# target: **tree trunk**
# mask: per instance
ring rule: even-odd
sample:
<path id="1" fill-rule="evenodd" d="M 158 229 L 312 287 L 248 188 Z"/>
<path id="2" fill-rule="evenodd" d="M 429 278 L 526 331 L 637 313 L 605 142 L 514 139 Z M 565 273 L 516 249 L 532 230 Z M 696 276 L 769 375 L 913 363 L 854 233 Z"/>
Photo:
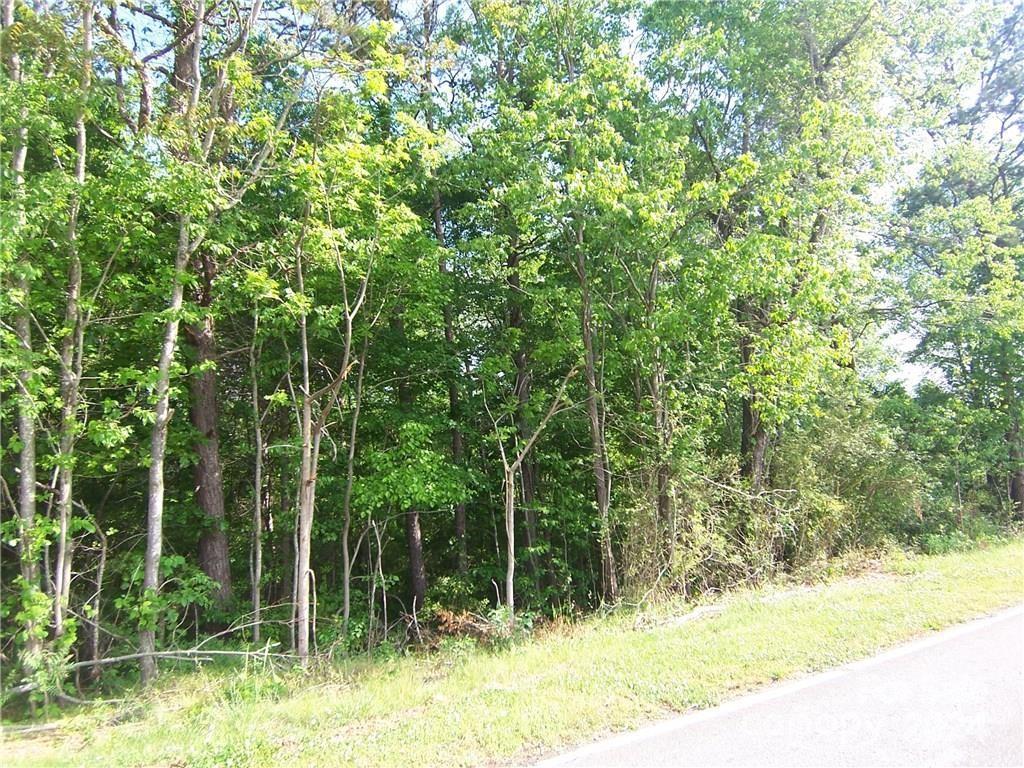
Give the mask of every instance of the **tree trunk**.
<path id="1" fill-rule="evenodd" d="M 176 20 L 174 55 L 169 94 L 171 111 L 183 115 L 193 112 L 198 100 L 201 76 L 200 65 L 200 52 L 206 9 L 206 0 L 181 0 Z"/>
<path id="2" fill-rule="evenodd" d="M 459 425 L 460 411 L 456 369 L 453 368 L 447 372 L 447 383 L 449 407 L 449 418 L 451 422 L 451 452 L 453 464 L 461 467 L 464 455 L 463 436 Z M 468 559 L 466 537 L 466 506 L 462 500 L 455 504 L 455 515 L 454 524 L 457 553 L 457 572 L 464 577 L 468 570 Z M 434 187 L 433 194 L 432 216 L 435 237 L 440 249 L 438 268 L 442 276 L 450 274 L 444 247 L 444 233 L 440 192 Z M 446 353 L 457 365 L 452 304 L 446 301 L 443 307 L 443 316 Z"/>
<path id="3" fill-rule="evenodd" d="M 80 78 L 80 100 L 75 116 L 76 146 L 75 180 L 77 188 L 71 199 L 67 230 L 69 253 L 68 279 L 65 306 L 65 334 L 61 346 L 61 415 L 59 445 L 60 461 L 57 480 L 57 499 L 58 531 L 55 577 L 54 633 L 57 638 L 64 634 L 64 614 L 68 606 L 71 580 L 72 545 L 68 535 L 72 514 L 74 465 L 73 458 L 76 435 L 84 332 L 79 304 L 82 280 L 81 262 L 78 247 L 78 219 L 81 199 L 80 190 L 84 186 L 87 143 L 85 120 L 85 102 L 91 85 L 92 27 L 92 5 L 87 1 L 82 9 L 83 60 Z"/>
<path id="4" fill-rule="evenodd" d="M 253 616 L 253 639 L 255 643 L 260 643 L 261 625 L 261 596 L 263 561 L 262 532 L 263 528 L 263 496 L 264 492 L 263 473 L 264 445 L 257 369 L 259 358 L 256 352 L 258 329 L 258 313 L 254 322 L 253 339 L 249 352 L 254 444 L 254 487 L 250 568 L 251 600 Z"/>
<path id="5" fill-rule="evenodd" d="M 664 566 L 672 562 L 675 544 L 675 524 L 670 495 L 671 471 L 668 454 L 670 449 L 671 439 L 668 409 L 665 399 L 664 367 L 656 349 L 655 355 L 654 368 L 651 374 L 650 381 L 657 452 L 655 474 L 656 510 L 657 508 L 659 558 Z"/>
<path id="6" fill-rule="evenodd" d="M 515 470 L 506 466 L 504 473 L 505 528 L 506 538 L 506 567 L 505 586 L 506 604 L 509 615 L 509 624 L 514 628 L 515 620 L 515 595 L 514 591 L 515 555 Z"/>
<path id="7" fill-rule="evenodd" d="M 755 494 L 760 493 L 764 488 L 768 440 L 769 436 L 756 409 L 756 394 L 751 390 L 742 403 L 742 421 L 741 451 L 743 458 L 741 474 L 750 481 L 752 490 Z"/>
<path id="8" fill-rule="evenodd" d="M 300 426 L 301 452 L 295 549 L 295 566 L 293 580 L 295 627 L 295 651 L 304 665 L 309 654 L 309 582 L 311 534 L 314 513 L 316 482 L 316 461 L 314 428 L 312 414 L 312 400 L 306 311 L 300 314 L 300 332 L 302 371 L 301 413 Z M 297 271 L 299 292 L 304 294 L 304 285 L 301 244 L 297 256 Z"/>
<path id="9" fill-rule="evenodd" d="M 147 529 L 143 584 L 143 591 L 154 599 L 159 593 L 160 583 L 159 570 L 162 547 L 162 520 L 164 500 L 164 475 L 163 471 L 168 431 L 171 418 L 170 397 L 170 371 L 177 346 L 180 313 L 183 302 L 183 287 L 182 276 L 188 262 L 191 240 L 189 231 L 190 215 L 182 214 L 179 218 L 178 244 L 168 314 L 158 366 L 155 390 L 155 418 L 151 437 L 148 488 Z M 140 651 L 145 654 L 155 652 L 155 632 L 150 619 L 143 616 L 143 627 L 140 632 Z M 156 676 L 156 658 L 146 654 L 139 660 L 143 684 L 149 684 Z"/>
<path id="10" fill-rule="evenodd" d="M 427 584 L 420 519 L 420 515 L 417 509 L 410 509 L 406 515 L 406 536 L 409 555 L 409 562 L 412 596 L 412 609 L 414 613 L 422 610 L 426 595 Z"/>
<path id="11" fill-rule="evenodd" d="M 199 540 L 199 564 L 204 573 L 219 585 L 214 594 L 215 603 L 222 608 L 230 602 L 232 590 L 227 536 L 222 474 L 219 450 L 218 415 L 219 408 L 214 327 L 212 315 L 207 314 L 200 323 L 192 327 L 189 336 L 195 349 L 197 370 L 190 379 L 191 401 L 191 421 L 199 435 L 195 448 L 197 459 L 194 469 L 194 475 L 197 501 L 207 519 Z M 208 290 L 203 290 L 200 303 L 208 308 L 210 295 Z"/>
<path id="12" fill-rule="evenodd" d="M 754 387 L 750 386 L 742 401 L 741 452 L 741 474 L 750 481 L 753 492 L 757 494 L 764 490 L 767 453 L 769 435 L 757 408 L 757 393 Z M 749 370 L 753 360 L 753 334 L 752 327 L 756 321 L 755 315 L 761 311 L 746 299 L 737 303 L 737 318 L 742 330 L 739 343 L 741 368 L 745 371 Z"/>
<path id="13" fill-rule="evenodd" d="M 404 517 L 407 548 L 408 552 L 411 598 L 413 611 L 421 610 L 424 604 L 427 584 L 420 516 L 419 510 L 412 508 L 405 511 Z M 414 396 L 406 374 L 398 371 L 397 395 L 403 418 L 409 418 L 412 412 Z M 392 330 L 404 350 L 406 342 L 403 314 L 404 308 L 399 305 L 391 319 Z"/>
<path id="14" fill-rule="evenodd" d="M 602 597 L 611 603 L 618 598 L 618 586 L 611 540 L 609 513 L 610 503 L 610 474 L 607 467 L 607 456 L 598 393 L 596 370 L 596 359 L 593 336 L 593 322 L 590 290 L 582 247 L 582 233 L 578 231 L 576 268 L 581 289 L 581 326 L 584 349 L 584 368 L 587 396 L 587 411 L 591 438 L 592 462 L 595 485 L 595 494 L 600 526 L 601 576 Z"/>
<path id="15" fill-rule="evenodd" d="M 14 320 L 15 335 L 22 352 L 26 357 L 17 373 L 18 392 L 17 405 L 17 432 L 21 447 L 19 459 L 18 506 L 20 572 L 26 590 L 37 591 L 39 578 L 36 554 L 33 544 L 36 507 L 36 433 L 35 412 L 31 390 L 33 377 L 32 318 L 30 305 L 31 287 L 28 261 L 23 257 L 16 271 L 14 286 L 20 295 L 19 304 Z M 19 232 L 25 226 L 24 173 L 27 151 L 27 108 L 22 108 L 11 141 L 11 164 L 12 198 L 15 202 L 16 214 L 16 227 Z M 8 50 L 5 63 L 8 76 L 13 83 L 21 83 L 22 69 L 16 41 L 5 35 Z M 32 659 L 42 648 L 35 620 L 27 619 L 24 624 L 26 657 Z M 0 20 L 5 34 L 14 26 L 14 0 L 2 0 L 0 7 Z"/>
<path id="16" fill-rule="evenodd" d="M 162 550 L 162 520 L 164 500 L 164 463 L 168 431 L 171 417 L 170 400 L 170 371 L 177 347 L 179 326 L 184 290 L 182 278 L 193 249 L 190 214 L 178 215 L 178 238 L 168 313 L 157 371 L 155 390 L 155 419 L 151 437 L 147 514 L 147 532 L 143 582 L 143 592 L 153 600 L 158 596 L 160 587 L 159 567 Z M 201 84 L 200 55 L 206 9 L 205 0 L 196 0 L 195 8 L 190 8 L 188 3 L 182 4 L 178 21 L 180 43 L 175 49 L 173 86 L 171 90 L 173 108 L 189 125 L 198 102 Z M 150 654 L 155 651 L 155 629 L 151 618 L 143 617 L 140 632 L 140 652 Z M 144 685 L 155 679 L 157 672 L 156 657 L 144 654 L 140 659 L 141 678 Z"/>
<path id="17" fill-rule="evenodd" d="M 100 523 L 96 519 L 95 524 L 95 532 L 101 546 L 96 572 L 95 589 L 91 604 L 92 610 L 92 623 L 90 624 L 89 645 L 90 660 L 97 663 L 90 667 L 89 680 L 94 683 L 98 681 L 101 675 L 102 667 L 99 663 L 100 657 L 100 632 L 101 604 L 103 583 L 105 572 L 108 545 L 107 538 Z"/>
<path id="18" fill-rule="evenodd" d="M 516 498 L 515 481 L 524 461 L 530 454 L 531 450 L 550 420 L 557 412 L 569 381 L 576 375 L 577 369 L 573 368 L 565 377 L 551 402 L 547 412 L 531 435 L 527 439 L 513 461 L 509 461 L 498 427 L 498 421 L 493 421 L 503 469 L 506 547 L 506 603 L 508 607 L 510 628 L 515 626 L 515 598 L 514 583 L 515 561 L 515 514 Z"/>
<path id="19" fill-rule="evenodd" d="M 310 628 L 309 623 L 310 593 L 310 560 L 311 536 L 315 499 L 315 474 L 311 435 L 311 406 L 306 396 L 302 409 L 303 439 L 300 475 L 298 522 L 295 576 L 295 610 L 296 631 L 295 650 L 304 665 L 309 655 Z"/>
<path id="20" fill-rule="evenodd" d="M 424 0 L 422 6 L 424 65 L 424 89 L 422 95 L 425 101 L 433 97 L 433 75 L 431 43 L 437 18 L 438 0 Z M 451 452 L 453 464 L 461 466 L 464 454 L 462 433 L 459 427 L 459 396 L 456 367 L 446 373 L 449 405 L 449 417 L 451 421 Z M 446 253 L 440 190 L 435 183 L 432 190 L 432 220 L 435 239 L 439 249 L 438 269 L 443 279 L 450 272 Z M 454 526 L 456 543 L 456 564 L 459 575 L 465 576 L 468 570 L 468 560 L 466 538 L 466 508 L 463 500 L 455 504 Z M 446 301 L 442 307 L 446 353 L 453 363 L 457 363 L 454 332 L 453 311 L 451 301 Z M 428 109 L 426 115 L 427 126 L 432 132 L 435 128 L 432 110 Z"/>
<path id="21" fill-rule="evenodd" d="M 508 328 L 516 331 L 520 342 L 512 354 L 512 361 L 516 371 L 514 387 L 515 405 L 515 426 L 520 443 L 525 444 L 531 432 L 527 412 L 531 396 L 532 378 L 528 351 L 525 339 L 526 322 L 523 306 L 519 263 L 520 257 L 517 238 L 512 239 L 506 264 L 507 268 L 508 304 L 506 324 Z M 540 567 L 535 555 L 532 551 L 536 538 L 536 465 L 531 451 L 524 456 L 518 475 L 520 483 L 527 547 L 531 549 L 528 563 L 531 573 L 535 580 L 539 577 Z"/>
<path id="22" fill-rule="evenodd" d="M 343 349 L 337 372 L 330 384 L 315 394 L 311 388 L 310 362 L 306 312 L 301 313 L 299 322 L 301 346 L 302 378 L 300 430 L 301 456 L 298 500 L 294 602 L 297 630 L 294 642 L 297 654 L 305 665 L 309 654 L 310 628 L 309 624 L 310 584 L 315 577 L 310 564 L 311 535 L 315 508 L 315 495 L 321 440 L 332 411 L 338 402 L 339 392 L 348 375 L 350 362 L 354 319 L 365 301 L 370 275 L 370 264 L 363 276 L 355 303 L 350 305 L 345 280 L 345 272 L 339 256 L 338 264 L 345 308 Z M 299 294 L 305 295 L 302 248 L 306 229 L 304 221 L 296 250 L 296 270 Z M 314 398 L 319 401 L 318 417 L 313 421 L 312 412 Z M 310 212 L 307 204 L 306 217 Z"/>
<path id="23" fill-rule="evenodd" d="M 657 295 L 660 279 L 659 263 L 655 261 L 650 271 L 643 299 L 646 323 L 654 340 L 652 353 L 651 370 L 648 384 L 651 397 L 656 448 L 655 468 L 654 472 L 657 526 L 657 557 L 662 566 L 670 564 L 673 558 L 676 541 L 675 520 L 670 496 L 671 470 L 670 462 L 671 430 L 665 380 L 665 368 L 655 314 L 657 310 Z"/>
<path id="24" fill-rule="evenodd" d="M 343 500 L 343 529 L 342 536 L 343 580 L 343 632 L 347 637 L 351 610 L 351 583 L 352 561 L 350 550 L 351 514 L 351 501 L 354 482 L 354 465 L 359 417 L 361 409 L 362 391 L 368 347 L 368 339 L 364 339 L 358 364 L 358 373 L 350 427 L 346 472 L 346 482 Z"/>
<path id="25" fill-rule="evenodd" d="M 1008 436 L 1010 467 L 1008 485 L 1008 489 L 1011 506 L 1011 514 L 1015 520 L 1024 520 L 1024 447 L 1022 443 L 1020 424 L 1015 422 Z"/>

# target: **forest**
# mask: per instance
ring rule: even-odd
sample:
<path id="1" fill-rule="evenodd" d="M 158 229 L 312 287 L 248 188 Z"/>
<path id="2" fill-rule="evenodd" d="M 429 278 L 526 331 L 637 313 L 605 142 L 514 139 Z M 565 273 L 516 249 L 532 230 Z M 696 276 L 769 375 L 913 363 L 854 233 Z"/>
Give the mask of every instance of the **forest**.
<path id="1" fill-rule="evenodd" d="M 1024 510 L 1024 5 L 987 0 L 1 0 L 0 393 L 0 652 L 8 704 L 100 689 L 117 674 L 146 684 L 202 646 L 204 655 L 272 654 L 294 663 L 425 647 L 438 632 L 529 633 L 535 624 L 665 596 L 693 597 L 823 564 L 844 552 L 881 546 L 945 552 L 1014 527 Z"/>

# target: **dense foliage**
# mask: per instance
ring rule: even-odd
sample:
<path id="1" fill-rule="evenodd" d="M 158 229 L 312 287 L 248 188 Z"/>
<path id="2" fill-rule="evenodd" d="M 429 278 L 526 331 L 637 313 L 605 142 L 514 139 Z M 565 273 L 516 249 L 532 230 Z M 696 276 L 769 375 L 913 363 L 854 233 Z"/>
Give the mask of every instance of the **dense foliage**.
<path id="1" fill-rule="evenodd" d="M 143 681 L 155 676 L 160 652 L 193 647 L 200 636 L 308 657 L 422 640 L 432 627 L 527 626 L 533 618 L 673 592 L 691 594 L 803 566 L 847 549 L 891 541 L 943 548 L 1024 515 L 1024 103 L 1024 8 L 1005 3 L 920 0 L 770 0 L 307 2 L 272 0 L 62 0 L 49 4 L 2 0 L 1 382 L 3 654 L 5 685 L 51 690 L 72 671 L 81 687 L 99 680 L 110 657 L 141 658 Z"/>

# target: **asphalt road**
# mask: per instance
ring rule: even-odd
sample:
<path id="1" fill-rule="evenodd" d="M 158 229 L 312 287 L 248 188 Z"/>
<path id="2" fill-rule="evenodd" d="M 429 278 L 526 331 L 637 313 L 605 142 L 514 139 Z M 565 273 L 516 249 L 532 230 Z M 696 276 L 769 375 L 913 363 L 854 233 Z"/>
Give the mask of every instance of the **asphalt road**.
<path id="1" fill-rule="evenodd" d="M 878 656 L 791 683 L 775 686 L 713 709 L 680 717 L 596 743 L 540 763 L 545 768 L 557 766 L 1024 766 L 1024 605 L 994 616 L 961 625 Z"/>

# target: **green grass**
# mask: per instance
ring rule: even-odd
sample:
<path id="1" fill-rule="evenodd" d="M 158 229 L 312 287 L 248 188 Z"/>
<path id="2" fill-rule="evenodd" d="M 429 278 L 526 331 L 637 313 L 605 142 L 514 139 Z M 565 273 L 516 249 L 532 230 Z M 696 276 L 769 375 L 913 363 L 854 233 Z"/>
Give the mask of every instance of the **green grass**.
<path id="1" fill-rule="evenodd" d="M 890 557 L 877 571 L 808 588 L 768 588 L 734 593 L 719 601 L 719 612 L 681 622 L 689 607 L 662 608 L 643 617 L 622 613 L 553 632 L 500 653 L 481 651 L 406 658 L 349 671 L 273 677 L 265 673 L 199 672 L 163 680 L 156 689 L 123 706 L 66 717 L 59 730 L 33 738 L 8 739 L 3 747 L 6 765 L 104 765 L 253 766 L 290 764 L 341 765 L 475 765 L 511 760 L 526 761 L 547 751 L 675 712 L 705 707 L 770 682 L 835 666 L 919 635 L 1024 600 L 1024 542 L 1019 540 L 978 550 L 930 557 Z"/>

